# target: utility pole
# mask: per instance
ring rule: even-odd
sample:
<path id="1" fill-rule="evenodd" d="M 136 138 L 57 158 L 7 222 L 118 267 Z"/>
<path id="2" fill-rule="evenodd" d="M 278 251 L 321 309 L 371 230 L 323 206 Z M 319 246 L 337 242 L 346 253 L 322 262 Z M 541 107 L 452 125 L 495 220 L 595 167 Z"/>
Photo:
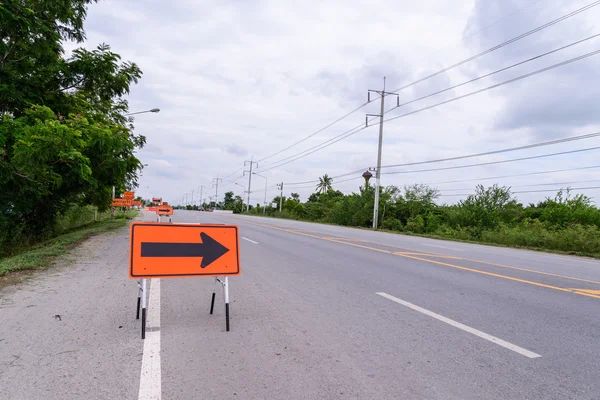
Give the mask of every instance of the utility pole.
<path id="1" fill-rule="evenodd" d="M 194 201 L 194 191 L 192 188 L 191 195 L 191 203 L 193 209 Z"/>
<path id="2" fill-rule="evenodd" d="M 383 81 L 383 90 L 380 91 L 376 90 L 368 90 L 368 102 L 371 102 L 370 93 L 373 92 L 379 94 L 381 99 L 380 114 L 366 114 L 366 126 L 368 126 L 368 117 L 370 116 L 379 117 L 379 133 L 378 154 L 376 172 L 375 195 L 373 217 L 373 229 L 377 230 L 378 224 L 378 218 L 380 190 L 381 161 L 382 153 L 383 129 L 384 105 L 384 100 L 386 95 L 393 95 L 397 96 L 397 104 L 399 107 L 399 94 L 385 91 L 385 85 L 386 79 L 384 76 Z"/>
<path id="3" fill-rule="evenodd" d="M 257 168 L 259 163 L 253 162 L 253 156 L 252 156 L 250 161 L 245 161 L 244 163 L 244 167 L 249 164 L 250 168 L 249 171 L 244 170 L 243 175 L 245 175 L 248 171 L 249 175 L 248 192 L 247 211 L 249 211 L 250 201 L 251 187 L 251 183 L 253 164 L 254 166 L 255 163 Z"/>
<path id="4" fill-rule="evenodd" d="M 222 179 L 217 177 L 218 178 L 213 178 L 213 187 L 217 188 L 216 189 L 215 196 L 215 207 L 217 206 L 218 196 L 218 190 L 219 182 L 222 182 Z"/>
<path id="5" fill-rule="evenodd" d="M 203 191 L 204 187 L 202 184 L 200 187 L 200 195 L 199 202 L 200 200 L 199 208 L 203 207 Z"/>
<path id="6" fill-rule="evenodd" d="M 277 184 L 278 189 L 280 189 L 280 198 L 279 211 L 281 214 L 282 210 L 282 205 L 283 191 L 283 187 L 284 185 L 282 181 L 280 184 Z"/>

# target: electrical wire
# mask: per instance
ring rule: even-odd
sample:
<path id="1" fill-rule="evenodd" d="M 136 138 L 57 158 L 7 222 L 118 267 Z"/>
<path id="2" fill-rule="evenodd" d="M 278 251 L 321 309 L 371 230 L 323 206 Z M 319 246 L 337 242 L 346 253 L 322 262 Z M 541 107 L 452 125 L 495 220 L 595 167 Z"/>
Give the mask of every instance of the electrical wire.
<path id="1" fill-rule="evenodd" d="M 401 87 L 392 92 L 397 92 L 439 75 L 476 59 L 492 52 L 515 42 L 565 20 L 571 17 L 583 12 L 600 4 L 600 1 L 595 1 L 585 6 L 531 30 L 506 41 L 459 62 L 435 72 Z"/>
<path id="2" fill-rule="evenodd" d="M 592 138 L 600 136 L 600 132 L 596 132 L 589 134 L 581 135 L 548 141 L 530 144 L 516 147 L 497 150 L 454 157 L 424 161 L 399 164 L 386 165 L 381 167 L 382 168 L 400 167 L 418 165 L 442 162 L 459 160 L 464 159 L 497 154 L 534 148 L 569 142 Z"/>
<path id="3" fill-rule="evenodd" d="M 460 87 L 491 76 L 508 70 L 513 68 L 541 58 L 568 48 L 600 36 L 600 34 L 596 34 L 591 36 L 544 53 L 511 65 L 489 73 L 477 77 L 461 83 L 429 94 L 398 105 L 385 112 L 386 113 L 396 108 L 402 107 L 416 102 Z"/>
<path id="4" fill-rule="evenodd" d="M 503 179 L 507 178 L 520 177 L 538 175 L 561 172 L 567 172 L 579 170 L 596 169 L 600 168 L 600 165 L 593 165 L 595 166 L 590 166 L 573 168 L 553 170 L 541 171 L 528 173 L 507 175 L 488 177 L 483 177 L 471 179 L 459 180 L 436 182 L 425 183 L 425 185 L 434 185 L 454 183 L 472 182 L 475 181 L 490 180 Z"/>
<path id="5" fill-rule="evenodd" d="M 563 66 L 586 58 L 600 53 L 600 49 L 592 52 L 558 63 L 506 81 L 493 85 L 441 102 L 394 117 L 383 120 L 386 122 L 401 118 L 456 101 L 511 83 Z M 314 153 L 355 134 L 367 128 L 368 126 L 361 125 L 334 137 L 322 143 L 297 154 L 267 165 L 275 164 L 283 161 L 288 160 L 280 164 L 272 166 L 268 168 L 259 169 L 259 172 L 267 171 L 285 165 Z M 371 121 L 377 118 L 375 116 Z"/>
<path id="6" fill-rule="evenodd" d="M 416 110 L 394 117 L 383 120 L 386 122 L 405 117 L 411 115 L 443 105 L 459 100 L 493 89 L 542 73 L 589 57 L 600 53 L 600 49 L 592 52 L 549 66 L 518 77 L 489 86 L 463 95 Z"/>
<path id="7" fill-rule="evenodd" d="M 525 191 L 516 191 L 510 193 L 512 194 L 536 193 L 551 192 L 557 192 L 561 190 L 568 189 L 566 188 L 558 188 L 554 189 L 531 190 Z M 600 186 L 595 186 L 591 187 L 587 187 L 567 188 L 573 191 L 578 190 L 593 190 L 600 189 Z M 439 194 L 440 197 L 463 196 L 468 196 L 468 194 L 454 194 L 450 193 L 448 194 Z"/>
<path id="8" fill-rule="evenodd" d="M 259 163 L 281 153 L 299 144 L 320 133 L 339 122 L 361 109 L 367 105 L 371 102 L 377 99 L 377 98 L 366 102 L 349 112 L 343 116 L 330 123 L 324 127 L 314 132 L 300 140 L 268 156 L 258 160 Z"/>
<path id="9" fill-rule="evenodd" d="M 474 32 L 468 35 L 463 37 L 463 41 L 464 40 L 468 39 L 480 33 L 501 22 L 537 4 L 546 0 L 537 0 L 522 8 L 497 20 L 492 23 L 485 26 L 477 31 Z"/>
<path id="10" fill-rule="evenodd" d="M 414 173 L 427 172 L 447 170 L 458 169 L 482 166 L 499 164 L 519 161 L 535 159 L 549 157 L 559 155 L 578 153 L 600 149 L 600 145 L 595 147 L 592 147 L 581 149 L 567 151 L 540 155 L 525 157 L 512 159 L 471 164 L 462 165 L 436 168 L 419 170 L 399 171 L 388 172 L 383 174 L 388 175 L 403 174 Z"/>
<path id="11" fill-rule="evenodd" d="M 342 140 L 370 127 L 360 124 L 354 128 L 347 131 L 341 134 L 329 139 L 316 146 L 314 146 L 302 152 L 298 153 L 294 155 L 270 164 L 280 163 L 280 164 L 271 166 L 268 168 L 259 168 L 259 172 L 264 172 L 285 165 L 314 153 Z M 281 163 L 279 162 L 286 160 L 288 160 Z"/>

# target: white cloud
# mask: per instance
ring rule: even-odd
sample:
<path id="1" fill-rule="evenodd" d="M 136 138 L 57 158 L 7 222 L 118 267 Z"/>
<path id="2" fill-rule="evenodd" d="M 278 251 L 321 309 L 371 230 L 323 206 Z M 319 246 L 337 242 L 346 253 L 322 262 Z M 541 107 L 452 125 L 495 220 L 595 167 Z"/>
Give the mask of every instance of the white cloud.
<path id="1" fill-rule="evenodd" d="M 158 107 L 161 113 L 136 115 L 136 132 L 147 136 L 148 146 L 138 153 L 146 167 L 138 193 L 146 198 L 156 194 L 173 203 L 186 192 L 203 186 L 210 189 L 213 177 L 230 175 L 252 157 L 258 161 L 324 126 L 365 101 L 367 89 L 379 89 L 385 74 L 390 91 L 584 5 L 585 1 L 571 5 L 557 0 L 532 6 L 487 28 L 490 24 L 528 5 L 531 1 L 480 0 L 470 1 L 442 0 L 399 3 L 393 0 L 309 1 L 206 1 L 112 0 L 89 6 L 86 47 L 106 42 L 126 60 L 136 61 L 145 73 L 129 97 L 131 112 Z M 385 123 L 383 165 L 426 160 L 515 146 L 557 136 L 563 137 L 593 131 L 597 123 L 590 98 L 596 97 L 586 77 L 593 76 L 600 60 L 588 59 L 565 69 Z M 591 24 L 599 17 L 600 6 L 489 55 L 401 92 L 403 102 L 510 64 L 592 34 Z M 376 165 L 378 127 L 372 127 L 296 162 L 263 173 L 270 183 L 311 181 L 326 173 L 332 176 Z M 433 182 L 591 165 L 597 153 L 590 153 L 485 167 L 383 177 L 382 184 Z M 427 106 L 498 82 L 593 49 L 597 42 L 593 41 L 515 70 L 391 112 L 389 117 Z M 364 122 L 364 113 L 378 113 L 378 103 L 369 105 L 338 124 L 282 154 L 259 163 L 259 172 L 270 162 L 293 155 Z M 505 179 L 501 183 L 519 185 L 531 183 L 593 179 L 594 170 L 569 174 Z M 597 138 L 570 144 L 497 156 L 502 159 L 598 145 Z M 252 203 L 263 202 L 263 181 L 253 181 Z M 360 172 L 356 181 L 339 183 L 340 190 L 356 190 L 361 183 Z M 545 194 L 520 195 L 522 201 L 533 201 L 545 198 Z M 440 185 L 441 189 L 472 187 L 474 183 Z M 221 191 L 242 189 L 226 181 Z M 306 198 L 313 188 L 294 189 Z M 278 195 L 274 187 L 268 195 Z M 600 190 L 588 194 L 600 196 Z"/>

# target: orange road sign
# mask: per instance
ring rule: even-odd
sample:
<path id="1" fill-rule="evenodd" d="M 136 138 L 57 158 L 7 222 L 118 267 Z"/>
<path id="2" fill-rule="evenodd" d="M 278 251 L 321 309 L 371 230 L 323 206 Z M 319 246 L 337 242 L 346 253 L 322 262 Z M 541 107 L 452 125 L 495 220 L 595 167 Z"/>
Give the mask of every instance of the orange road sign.
<path id="1" fill-rule="evenodd" d="M 134 192 L 124 192 L 123 198 L 125 199 L 129 199 L 133 200 L 135 195 Z"/>
<path id="2" fill-rule="evenodd" d="M 204 276 L 227 276 L 240 274 L 238 227 L 234 225 L 188 224 L 166 224 L 146 222 L 133 222 L 130 227 L 130 246 L 129 277 L 135 279 Z"/>
<path id="3" fill-rule="evenodd" d="M 163 205 L 157 207 L 156 212 L 159 215 L 173 215 L 174 209 L 173 211 L 173 207 L 166 205 L 167 206 Z"/>
<path id="4" fill-rule="evenodd" d="M 112 202 L 112 206 L 115 207 L 128 207 L 132 206 L 132 200 L 128 199 L 120 198 L 113 198 Z"/>
<path id="5" fill-rule="evenodd" d="M 154 197 L 152 199 L 152 203 L 154 204 L 161 205 L 162 203 L 162 198 L 158 198 Z"/>

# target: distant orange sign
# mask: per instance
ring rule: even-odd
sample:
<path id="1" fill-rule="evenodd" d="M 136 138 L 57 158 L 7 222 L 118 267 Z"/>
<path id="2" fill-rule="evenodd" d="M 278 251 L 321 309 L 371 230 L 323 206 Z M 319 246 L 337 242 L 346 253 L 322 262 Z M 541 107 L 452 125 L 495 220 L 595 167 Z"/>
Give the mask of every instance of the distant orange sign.
<path id="1" fill-rule="evenodd" d="M 138 206 L 138 207 L 142 205 L 141 201 L 139 201 L 133 200 L 132 203 L 133 206 Z"/>
<path id="2" fill-rule="evenodd" d="M 133 200 L 135 195 L 134 192 L 124 192 L 123 198 L 125 199 L 129 199 Z"/>
<path id="3" fill-rule="evenodd" d="M 173 215 L 174 209 L 173 211 L 173 207 L 166 205 L 161 205 L 156 208 L 156 213 L 159 215 L 165 215 L 170 216 L 168 215 Z"/>
<path id="4" fill-rule="evenodd" d="M 128 207 L 132 206 L 132 200 L 128 199 L 120 198 L 113 198 L 112 202 L 112 206 L 115 207 Z"/>
<path id="5" fill-rule="evenodd" d="M 152 198 L 152 203 L 154 204 L 161 205 L 162 203 L 162 198 Z"/>
<path id="6" fill-rule="evenodd" d="M 238 226 L 232 225 L 172 224 L 167 224 L 143 222 L 133 222 L 130 227 L 130 246 L 129 277 L 134 279 L 149 278 L 160 278 L 202 276 L 240 275 Z"/>
<path id="7" fill-rule="evenodd" d="M 158 207 L 146 207 L 145 210 L 148 211 L 152 211 L 156 212 L 157 208 Z"/>

